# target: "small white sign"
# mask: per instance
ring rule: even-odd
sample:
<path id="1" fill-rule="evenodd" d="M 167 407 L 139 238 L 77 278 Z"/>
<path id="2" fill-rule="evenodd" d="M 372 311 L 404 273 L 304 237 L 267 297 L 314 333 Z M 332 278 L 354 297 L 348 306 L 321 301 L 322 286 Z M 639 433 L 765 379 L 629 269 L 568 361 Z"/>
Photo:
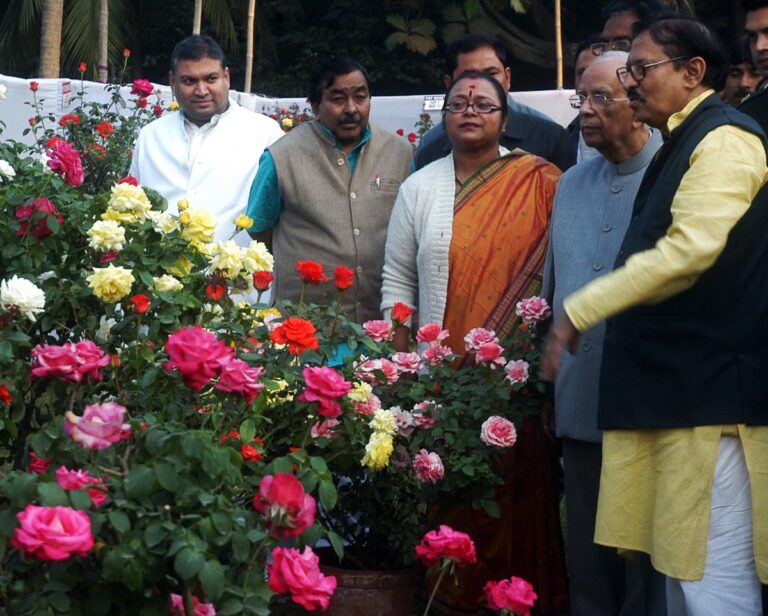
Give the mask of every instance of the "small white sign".
<path id="1" fill-rule="evenodd" d="M 444 99 L 444 95 L 424 95 L 423 110 L 426 111 L 441 111 L 443 107 Z"/>
<path id="2" fill-rule="evenodd" d="M 65 80 L 60 82 L 60 90 L 61 94 L 60 99 L 61 103 L 60 110 L 62 112 L 68 108 L 71 98 L 71 81 Z"/>

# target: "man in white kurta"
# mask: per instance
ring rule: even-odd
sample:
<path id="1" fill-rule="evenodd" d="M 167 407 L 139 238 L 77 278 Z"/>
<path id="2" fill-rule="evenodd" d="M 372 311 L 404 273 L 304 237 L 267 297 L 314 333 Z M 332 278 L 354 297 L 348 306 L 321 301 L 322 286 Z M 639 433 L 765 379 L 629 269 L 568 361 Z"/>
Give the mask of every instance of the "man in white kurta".
<path id="1" fill-rule="evenodd" d="M 169 81 L 181 109 L 177 112 L 168 113 L 144 127 L 140 133 L 134 149 L 131 173 L 142 185 L 154 189 L 167 199 L 170 213 L 176 213 L 178 200 L 187 200 L 191 208 L 207 209 L 217 220 L 216 242 L 229 239 L 235 231 L 234 219 L 245 211 L 250 187 L 257 170 L 259 158 L 265 149 L 283 135 L 278 123 L 266 116 L 246 110 L 229 98 L 229 72 L 223 52 L 217 43 L 207 36 L 191 36 L 177 44 L 172 54 Z M 249 239 L 246 234 L 240 234 L 238 243 L 247 244 Z"/>

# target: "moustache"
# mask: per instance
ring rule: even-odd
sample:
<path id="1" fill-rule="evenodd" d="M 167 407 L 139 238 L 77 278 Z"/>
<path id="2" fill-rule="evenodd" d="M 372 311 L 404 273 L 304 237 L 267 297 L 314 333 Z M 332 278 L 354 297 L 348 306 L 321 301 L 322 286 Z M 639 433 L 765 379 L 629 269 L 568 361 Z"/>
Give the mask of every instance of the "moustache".
<path id="1" fill-rule="evenodd" d="M 360 114 L 354 113 L 356 114 L 345 114 L 339 117 L 339 123 L 343 124 L 346 123 L 361 123 L 362 119 Z"/>

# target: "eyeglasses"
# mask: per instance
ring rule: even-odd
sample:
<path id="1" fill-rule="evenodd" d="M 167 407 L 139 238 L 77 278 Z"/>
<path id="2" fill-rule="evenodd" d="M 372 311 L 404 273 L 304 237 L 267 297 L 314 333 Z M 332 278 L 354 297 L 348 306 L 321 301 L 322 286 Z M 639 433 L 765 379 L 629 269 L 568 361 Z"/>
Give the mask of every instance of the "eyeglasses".
<path id="1" fill-rule="evenodd" d="M 679 56 L 661 61 L 645 64 L 640 64 L 636 63 L 622 67 L 616 68 L 616 74 L 621 84 L 624 84 L 628 74 L 630 74 L 635 81 L 638 82 L 645 78 L 647 69 L 665 64 L 671 62 L 682 60 L 690 59 L 691 56 Z"/>
<path id="2" fill-rule="evenodd" d="M 594 93 L 586 97 L 584 94 L 575 94 L 569 97 L 570 105 L 575 109 L 580 109 L 588 99 L 591 103 L 594 108 L 602 108 L 615 102 L 624 101 L 628 101 L 628 98 L 612 98 L 600 93 Z"/>
<path id="3" fill-rule="evenodd" d="M 593 55 L 598 56 L 602 55 L 608 51 L 620 51 L 629 52 L 631 45 L 631 39 L 618 39 L 610 42 L 600 42 L 591 44 L 590 48 Z"/>
<path id="4" fill-rule="evenodd" d="M 500 111 L 501 107 L 482 101 L 474 103 L 471 103 L 461 100 L 460 100 L 445 104 L 444 109 L 448 112 L 454 114 L 464 113 L 471 106 L 477 114 L 489 114 L 493 112 Z"/>

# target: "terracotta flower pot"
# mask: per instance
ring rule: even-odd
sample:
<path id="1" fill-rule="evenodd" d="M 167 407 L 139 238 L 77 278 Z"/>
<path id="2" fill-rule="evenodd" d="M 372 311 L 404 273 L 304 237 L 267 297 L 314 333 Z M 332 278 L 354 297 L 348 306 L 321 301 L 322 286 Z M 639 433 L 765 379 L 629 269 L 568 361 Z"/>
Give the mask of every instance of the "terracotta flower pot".
<path id="1" fill-rule="evenodd" d="M 323 565 L 321 569 L 325 575 L 334 575 L 338 583 L 325 616 L 360 616 L 366 614 L 375 614 L 379 616 L 411 616 L 416 576 L 416 572 L 410 569 L 393 571 L 352 570 Z"/>

